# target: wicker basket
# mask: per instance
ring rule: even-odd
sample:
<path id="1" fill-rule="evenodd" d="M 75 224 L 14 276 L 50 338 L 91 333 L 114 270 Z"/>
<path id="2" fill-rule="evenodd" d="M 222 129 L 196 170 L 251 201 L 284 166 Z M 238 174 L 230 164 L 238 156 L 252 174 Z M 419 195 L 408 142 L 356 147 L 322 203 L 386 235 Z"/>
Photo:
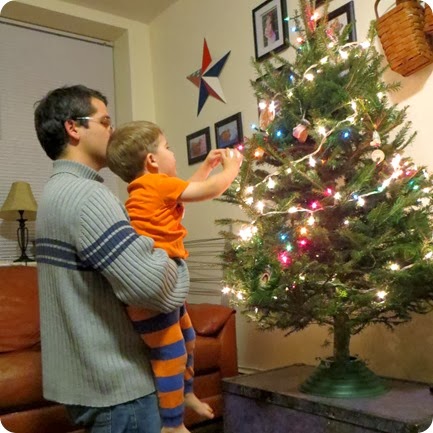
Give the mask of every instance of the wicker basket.
<path id="1" fill-rule="evenodd" d="M 425 22 L 424 29 L 425 33 L 430 34 L 428 35 L 433 35 L 433 15 L 431 7 L 429 5 L 425 4 Z"/>
<path id="2" fill-rule="evenodd" d="M 424 32 L 424 10 L 417 0 L 397 1 L 397 6 L 379 18 L 378 11 L 378 5 L 381 0 L 376 0 L 375 5 L 375 11 L 377 19 L 377 30 L 384 51 L 392 70 L 404 76 L 408 76 L 418 71 L 433 62 L 433 51 L 429 38 Z"/>

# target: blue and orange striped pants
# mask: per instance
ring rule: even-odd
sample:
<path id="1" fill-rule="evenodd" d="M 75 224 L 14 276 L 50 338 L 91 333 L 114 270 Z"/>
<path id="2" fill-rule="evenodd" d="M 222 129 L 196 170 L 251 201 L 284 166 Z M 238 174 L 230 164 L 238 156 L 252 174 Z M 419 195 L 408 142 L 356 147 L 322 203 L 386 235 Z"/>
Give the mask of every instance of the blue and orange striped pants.
<path id="1" fill-rule="evenodd" d="M 193 353 L 195 342 L 195 332 L 184 304 L 181 308 L 166 314 L 131 306 L 127 306 L 127 312 L 134 326 L 150 350 L 150 359 L 159 400 L 160 411 L 163 427 L 175 427 L 183 424 L 184 404 L 184 394 L 192 392 L 194 371 L 193 366 Z"/>

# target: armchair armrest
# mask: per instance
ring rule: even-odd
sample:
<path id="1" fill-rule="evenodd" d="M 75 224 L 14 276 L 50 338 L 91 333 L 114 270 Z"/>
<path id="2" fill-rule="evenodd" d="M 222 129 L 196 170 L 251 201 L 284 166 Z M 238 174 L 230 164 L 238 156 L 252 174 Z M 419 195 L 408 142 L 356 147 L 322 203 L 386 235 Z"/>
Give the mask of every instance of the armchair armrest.
<path id="1" fill-rule="evenodd" d="M 236 310 L 225 306 L 214 304 L 202 303 L 204 304 L 187 304 L 187 310 L 198 338 L 202 337 L 206 339 L 213 338 L 220 348 L 219 353 L 219 365 L 221 377 L 231 377 L 238 374 L 235 316 Z M 201 357 L 203 354 L 196 354 Z"/>

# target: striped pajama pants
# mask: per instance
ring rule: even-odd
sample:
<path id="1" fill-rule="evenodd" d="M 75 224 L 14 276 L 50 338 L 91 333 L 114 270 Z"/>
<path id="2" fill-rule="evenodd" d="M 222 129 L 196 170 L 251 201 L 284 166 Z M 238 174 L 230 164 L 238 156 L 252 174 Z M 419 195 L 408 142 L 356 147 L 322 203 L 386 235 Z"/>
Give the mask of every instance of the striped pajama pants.
<path id="1" fill-rule="evenodd" d="M 193 353 L 195 342 L 195 333 L 184 304 L 181 308 L 167 314 L 136 307 L 128 306 L 127 311 L 136 331 L 140 333 L 142 338 L 150 350 L 150 359 L 159 400 L 160 411 L 163 427 L 175 427 L 183 424 L 184 404 L 184 394 L 192 392 L 194 370 L 193 369 Z"/>

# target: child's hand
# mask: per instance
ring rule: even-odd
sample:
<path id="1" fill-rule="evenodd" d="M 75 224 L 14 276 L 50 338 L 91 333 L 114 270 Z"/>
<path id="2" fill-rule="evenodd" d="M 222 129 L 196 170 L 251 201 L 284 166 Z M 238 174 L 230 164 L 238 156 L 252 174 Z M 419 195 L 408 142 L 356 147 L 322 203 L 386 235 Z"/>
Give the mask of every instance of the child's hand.
<path id="1" fill-rule="evenodd" d="M 222 159 L 221 163 L 223 166 L 224 170 L 228 169 L 229 170 L 234 170 L 238 172 L 241 165 L 242 164 L 243 156 L 237 149 L 225 148 L 222 154 Z"/>
<path id="2" fill-rule="evenodd" d="M 222 159 L 222 155 L 224 151 L 223 149 L 212 149 L 208 154 L 204 162 L 210 169 L 214 169 L 216 167 L 221 163 Z"/>

